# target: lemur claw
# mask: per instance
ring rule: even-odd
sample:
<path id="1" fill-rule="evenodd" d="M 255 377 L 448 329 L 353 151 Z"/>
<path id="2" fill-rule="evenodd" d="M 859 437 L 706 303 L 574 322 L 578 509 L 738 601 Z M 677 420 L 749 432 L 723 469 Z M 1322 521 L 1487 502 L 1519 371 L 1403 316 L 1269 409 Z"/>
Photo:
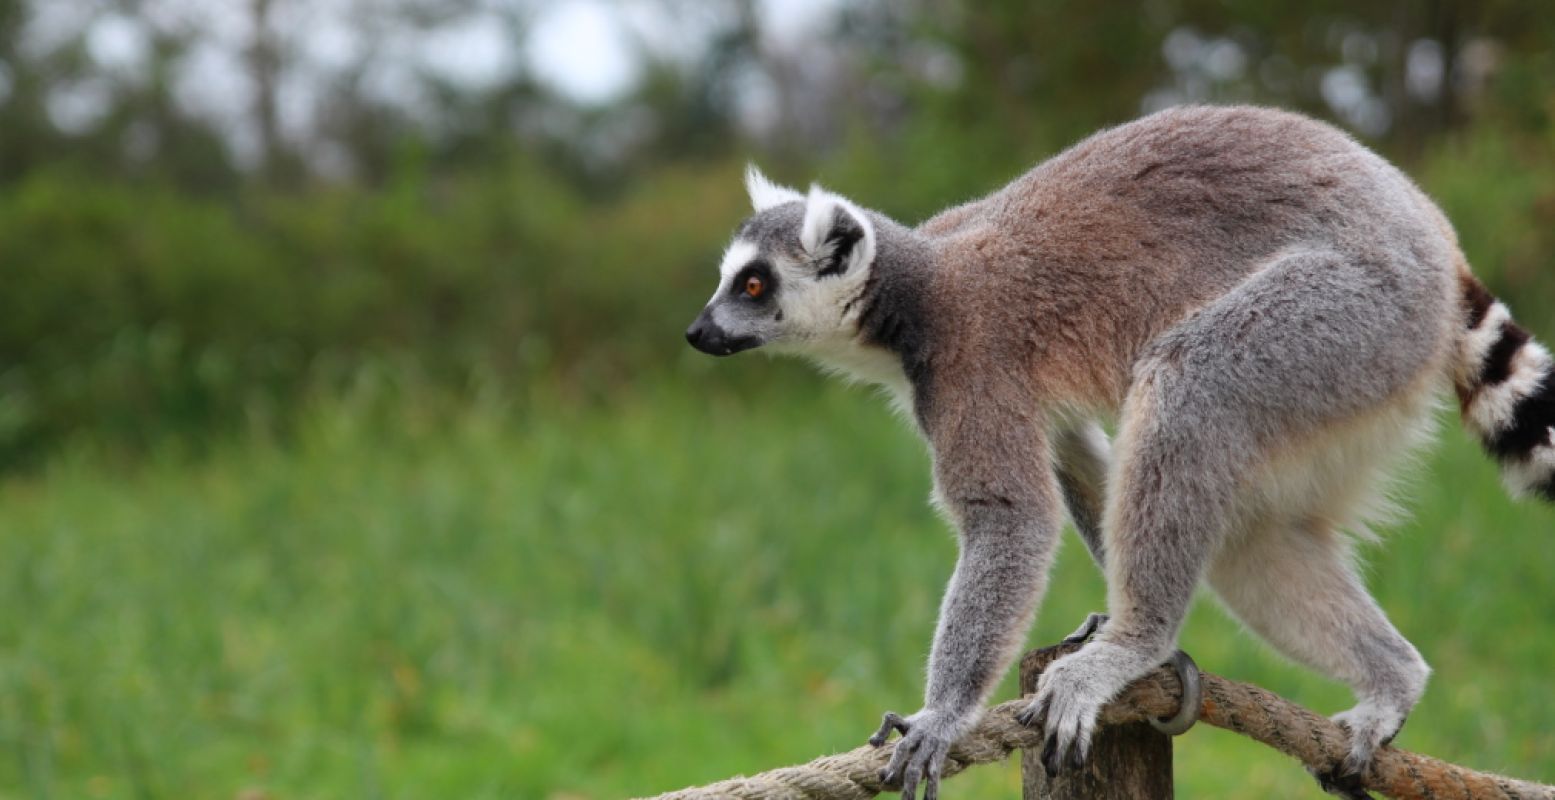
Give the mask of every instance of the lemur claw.
<path id="1" fill-rule="evenodd" d="M 1087 755 L 1086 741 L 1079 739 L 1072 739 L 1061 747 L 1056 732 L 1046 737 L 1041 757 L 1048 778 L 1054 778 L 1065 769 L 1076 770 L 1082 767 Z"/>
<path id="2" fill-rule="evenodd" d="M 1045 698 L 1043 700 L 1030 704 L 1016 714 L 1016 720 L 1023 725 L 1042 729 L 1046 728 L 1047 711 L 1048 705 Z"/>
<path id="3" fill-rule="evenodd" d="M 909 724 L 905 719 L 895 712 L 886 712 L 883 716 L 882 724 L 875 734 L 868 739 L 868 743 L 873 747 L 878 748 L 884 745 L 893 730 L 897 731 L 905 735 L 909 729 Z"/>
<path id="4" fill-rule="evenodd" d="M 1091 612 L 1078 629 L 1062 640 L 1060 644 L 1064 645 L 1083 644 L 1099 631 L 1110 619 L 1109 614 L 1098 612 Z"/>
<path id="5" fill-rule="evenodd" d="M 1372 795 L 1365 789 L 1359 772 L 1348 771 L 1345 764 L 1341 763 L 1322 773 L 1308 767 L 1308 771 L 1317 781 L 1321 789 L 1330 794 L 1350 800 L 1373 800 Z"/>
<path id="6" fill-rule="evenodd" d="M 1045 737 L 1044 744 L 1040 757 L 1047 775 L 1050 779 L 1056 777 L 1058 773 L 1057 744 L 1056 736 L 1049 735 Z"/>

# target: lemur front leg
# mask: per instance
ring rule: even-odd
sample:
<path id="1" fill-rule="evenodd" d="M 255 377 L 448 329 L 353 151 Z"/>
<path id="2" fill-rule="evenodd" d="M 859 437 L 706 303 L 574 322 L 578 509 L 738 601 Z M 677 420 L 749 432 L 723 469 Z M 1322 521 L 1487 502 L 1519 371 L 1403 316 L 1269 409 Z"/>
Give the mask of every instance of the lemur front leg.
<path id="1" fill-rule="evenodd" d="M 880 746 L 893 728 L 904 733 L 881 777 L 889 785 L 901 784 L 903 797 L 912 798 L 922 783 L 926 800 L 936 798 L 940 771 L 951 744 L 976 724 L 988 696 L 1010 664 L 1023 641 L 1043 589 L 1060 523 L 1058 492 L 1035 411 L 1012 403 L 1002 408 L 969 409 L 1001 394 L 969 392 L 967 403 L 947 403 L 950 413 L 921 416 L 933 447 L 937 493 L 958 528 L 961 552 L 944 597 L 930 657 L 924 707 L 908 718 L 889 713 L 871 743 Z"/>

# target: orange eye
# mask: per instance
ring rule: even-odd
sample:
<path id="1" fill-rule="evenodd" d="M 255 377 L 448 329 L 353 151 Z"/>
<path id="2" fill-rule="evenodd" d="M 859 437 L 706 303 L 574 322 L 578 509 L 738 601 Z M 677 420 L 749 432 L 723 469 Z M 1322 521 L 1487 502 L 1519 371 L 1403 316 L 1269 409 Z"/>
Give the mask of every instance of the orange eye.
<path id="1" fill-rule="evenodd" d="M 744 291 L 745 295 L 751 298 L 758 298 L 765 292 L 765 285 L 762 279 L 758 276 L 752 275 L 747 278 L 744 287 Z"/>

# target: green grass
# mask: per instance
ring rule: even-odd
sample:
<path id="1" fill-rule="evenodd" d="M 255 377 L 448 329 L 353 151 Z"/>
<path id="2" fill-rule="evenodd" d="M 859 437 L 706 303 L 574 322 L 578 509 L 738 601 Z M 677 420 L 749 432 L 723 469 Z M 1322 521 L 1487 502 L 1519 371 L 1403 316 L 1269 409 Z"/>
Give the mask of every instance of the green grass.
<path id="1" fill-rule="evenodd" d="M 862 743 L 883 710 L 915 711 L 939 594 L 956 552 L 950 532 L 928 507 L 927 457 L 913 432 L 866 393 L 802 379 L 701 393 L 690 369 L 673 381 L 620 391 L 610 408 L 589 410 L 556 400 L 508 408 L 488 402 L 454 414 L 408 405 L 385 422 L 345 401 L 311 409 L 296 442 L 230 441 L 197 461 L 169 454 L 130 465 L 84 450 L 56 459 L 44 473 L 0 486 L 0 797 L 601 798 L 661 791 L 808 759 Z M 1437 669 L 1432 686 L 1399 743 L 1463 764 L 1555 781 L 1555 695 L 1548 686 L 1555 655 L 1555 514 L 1504 499 L 1491 467 L 1452 429 L 1421 471 L 1416 518 L 1367 555 L 1378 599 Z M 1234 736 L 1203 729 L 1178 743 L 1178 781 L 1183 797 L 1318 797 L 1297 765 Z M 1326 713 L 1346 706 L 1346 691 L 1278 660 L 1205 601 L 1197 606 L 1182 643 L 1207 670 L 1255 682 Z M 1052 642 L 1103 602 L 1101 579 L 1069 534 L 1031 643 Z M 1014 765 L 982 767 L 949 782 L 950 797 L 1017 796 Z"/>

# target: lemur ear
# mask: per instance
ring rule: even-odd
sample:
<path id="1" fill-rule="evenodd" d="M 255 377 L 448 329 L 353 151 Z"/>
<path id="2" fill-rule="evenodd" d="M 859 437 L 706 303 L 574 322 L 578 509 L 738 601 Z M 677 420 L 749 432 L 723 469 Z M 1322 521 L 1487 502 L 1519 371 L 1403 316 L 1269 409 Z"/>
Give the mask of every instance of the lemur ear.
<path id="1" fill-rule="evenodd" d="M 805 199 L 799 192 L 773 183 L 763 175 L 753 162 L 746 166 L 745 185 L 755 211 L 759 212 L 789 202 L 801 202 Z"/>
<path id="2" fill-rule="evenodd" d="M 817 185 L 812 185 L 806 204 L 805 214 L 800 237 L 801 245 L 814 264 L 818 266 L 817 277 L 848 274 L 856 268 L 870 264 L 874 260 L 876 235 L 873 224 L 859 208 L 845 198 L 823 190 Z"/>

